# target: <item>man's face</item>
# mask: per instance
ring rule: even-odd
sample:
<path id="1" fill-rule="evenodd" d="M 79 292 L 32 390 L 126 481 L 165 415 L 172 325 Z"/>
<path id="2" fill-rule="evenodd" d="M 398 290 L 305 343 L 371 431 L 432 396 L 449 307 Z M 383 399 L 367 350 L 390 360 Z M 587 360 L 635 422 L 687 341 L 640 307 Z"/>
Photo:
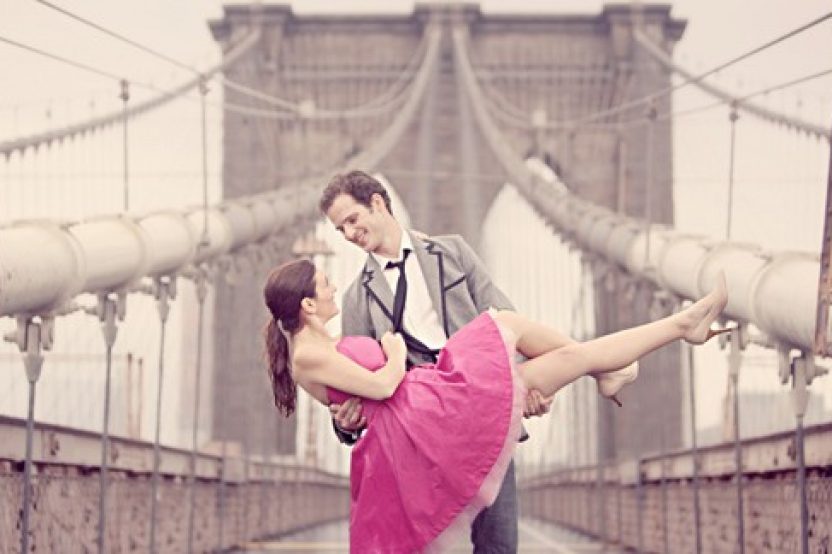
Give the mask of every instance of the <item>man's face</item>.
<path id="1" fill-rule="evenodd" d="M 370 208 L 362 204 L 348 194 L 342 194 L 337 196 L 326 214 L 337 230 L 349 241 L 368 253 L 376 251 L 381 245 L 389 223 L 385 217 L 387 213 L 380 195 L 373 195 Z"/>

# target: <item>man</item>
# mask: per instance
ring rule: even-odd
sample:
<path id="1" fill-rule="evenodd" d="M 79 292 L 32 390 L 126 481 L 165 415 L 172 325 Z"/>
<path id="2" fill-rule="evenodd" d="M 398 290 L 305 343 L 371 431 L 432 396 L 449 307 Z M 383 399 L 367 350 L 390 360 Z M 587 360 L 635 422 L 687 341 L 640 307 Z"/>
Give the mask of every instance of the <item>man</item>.
<path id="1" fill-rule="evenodd" d="M 512 309 L 511 303 L 492 282 L 484 266 L 467 243 L 459 236 L 429 237 L 403 229 L 393 216 L 390 198 L 383 186 L 374 178 L 360 170 L 333 177 L 322 194 L 319 207 L 346 239 L 368 253 L 366 264 L 356 280 L 348 287 L 343 296 L 342 334 L 381 337 L 387 330 L 401 333 L 407 345 L 409 365 L 435 361 L 435 354 L 453 333 L 490 307 Z M 479 515 L 473 523 L 471 537 L 475 553 L 506 553 L 517 551 L 517 505 L 514 466 L 512 462 L 495 503 Z M 362 416 L 360 399 L 353 398 L 340 405 L 331 405 L 336 433 L 342 442 L 353 444 L 358 440 L 367 420 Z M 530 391 L 525 415 L 541 415 L 548 411 L 552 399 L 544 400 L 537 391 Z"/>

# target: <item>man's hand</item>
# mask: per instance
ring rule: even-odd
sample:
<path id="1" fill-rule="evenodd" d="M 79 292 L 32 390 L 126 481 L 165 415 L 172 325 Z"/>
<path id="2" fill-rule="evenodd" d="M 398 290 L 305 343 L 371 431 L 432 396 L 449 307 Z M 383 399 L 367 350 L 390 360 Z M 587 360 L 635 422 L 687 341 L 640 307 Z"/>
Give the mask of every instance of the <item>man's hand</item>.
<path id="1" fill-rule="evenodd" d="M 337 427 L 346 432 L 351 433 L 359 430 L 366 426 L 366 419 L 362 414 L 362 406 L 360 398 L 353 397 L 341 404 L 331 404 L 329 407 L 331 413 Z"/>
<path id="2" fill-rule="evenodd" d="M 523 416 L 527 418 L 535 416 L 541 416 L 549 412 L 552 403 L 554 399 L 554 395 L 548 398 L 544 398 L 538 389 L 530 389 L 527 394 L 524 409 Z"/>

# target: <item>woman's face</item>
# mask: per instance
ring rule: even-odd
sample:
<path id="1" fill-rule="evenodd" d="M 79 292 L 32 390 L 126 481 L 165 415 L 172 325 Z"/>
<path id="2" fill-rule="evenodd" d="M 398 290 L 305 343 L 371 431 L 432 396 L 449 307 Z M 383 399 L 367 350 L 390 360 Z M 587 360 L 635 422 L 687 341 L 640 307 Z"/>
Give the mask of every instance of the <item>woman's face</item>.
<path id="1" fill-rule="evenodd" d="M 334 300 L 336 289 L 334 285 L 330 283 L 327 277 L 321 270 L 317 270 L 315 274 L 315 295 L 316 315 L 325 323 L 340 312 Z"/>

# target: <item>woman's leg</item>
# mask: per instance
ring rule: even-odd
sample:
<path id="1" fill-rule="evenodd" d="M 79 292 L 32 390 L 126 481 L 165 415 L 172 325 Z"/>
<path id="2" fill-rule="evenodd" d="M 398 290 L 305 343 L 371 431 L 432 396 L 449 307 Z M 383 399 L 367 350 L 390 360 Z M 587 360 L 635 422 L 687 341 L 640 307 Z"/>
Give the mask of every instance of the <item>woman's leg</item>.
<path id="1" fill-rule="evenodd" d="M 533 356 L 534 352 L 552 336 L 553 330 L 514 312 L 500 311 L 494 316 L 517 335 L 517 350 L 531 359 L 520 365 L 519 371 L 528 388 L 538 390 L 545 396 L 549 396 L 581 376 L 619 370 L 643 356 L 676 339 L 685 338 L 691 342 L 700 343 L 708 338 L 707 331 L 724 307 L 727 300 L 725 285 L 722 278 L 711 293 L 683 311 L 656 321 L 621 331 L 582 343 L 571 344 Z"/>

